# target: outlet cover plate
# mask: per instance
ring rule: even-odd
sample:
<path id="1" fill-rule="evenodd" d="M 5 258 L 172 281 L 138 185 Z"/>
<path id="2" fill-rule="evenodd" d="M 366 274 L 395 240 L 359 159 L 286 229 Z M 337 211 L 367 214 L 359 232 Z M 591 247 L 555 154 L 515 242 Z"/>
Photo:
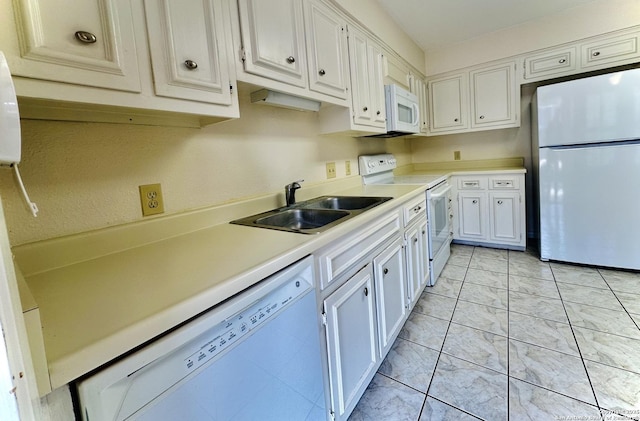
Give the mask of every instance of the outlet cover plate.
<path id="1" fill-rule="evenodd" d="M 164 203 L 161 188 L 161 184 L 157 184 L 141 185 L 139 186 L 141 205 L 143 216 L 146 216 L 164 213 Z"/>
<path id="2" fill-rule="evenodd" d="M 351 175 L 351 162 L 350 160 L 346 160 L 345 163 L 345 175 L 347 176 Z"/>
<path id="3" fill-rule="evenodd" d="M 335 162 L 328 162 L 326 165 L 326 174 L 328 179 L 335 178 L 336 178 L 336 166 Z"/>

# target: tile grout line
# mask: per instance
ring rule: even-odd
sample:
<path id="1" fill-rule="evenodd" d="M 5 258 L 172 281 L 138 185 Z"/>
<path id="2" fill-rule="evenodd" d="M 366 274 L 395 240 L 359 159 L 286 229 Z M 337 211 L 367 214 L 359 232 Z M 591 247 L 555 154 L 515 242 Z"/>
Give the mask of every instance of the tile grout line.
<path id="1" fill-rule="evenodd" d="M 425 398 L 418 417 L 418 421 L 419 421 L 426 405 L 426 402 L 429 396 L 429 391 L 433 382 L 439 362 L 443 352 L 444 345 L 446 341 L 451 325 L 453 317 L 459 301 L 459 297 L 464 286 L 464 277 L 465 279 L 469 268 L 470 260 L 465 269 L 465 274 L 463 278 L 461 287 L 456 297 L 456 302 L 453 308 L 441 346 L 434 366 L 433 373 L 430 380 L 425 393 Z M 468 413 L 460 408 L 449 404 L 438 399 L 441 402 L 445 403 L 445 404 L 463 412 Z M 475 249 L 474 246 L 472 253 L 472 256 Z"/>
<path id="2" fill-rule="evenodd" d="M 640 326 L 638 323 L 627 309 L 611 286 L 610 286 L 605 277 L 602 273 L 601 273 L 599 268 L 596 268 L 596 269 L 598 273 L 602 278 L 605 283 L 609 288 L 609 289 L 618 301 L 631 320 L 636 326 L 640 331 Z M 623 293 L 625 292 L 623 291 L 619 291 Z"/>
<path id="3" fill-rule="evenodd" d="M 576 346 L 578 350 L 579 356 L 581 361 L 591 389 L 593 394 L 596 405 L 600 413 L 602 420 L 602 412 L 603 408 L 600 406 L 595 390 L 588 371 L 586 365 L 584 358 L 575 334 L 574 328 L 569 317 L 562 295 L 559 288 L 558 288 L 556 276 L 550 263 L 549 265 L 550 269 L 553 277 L 556 284 L 556 288 L 560 297 L 563 309 L 567 318 Z"/>

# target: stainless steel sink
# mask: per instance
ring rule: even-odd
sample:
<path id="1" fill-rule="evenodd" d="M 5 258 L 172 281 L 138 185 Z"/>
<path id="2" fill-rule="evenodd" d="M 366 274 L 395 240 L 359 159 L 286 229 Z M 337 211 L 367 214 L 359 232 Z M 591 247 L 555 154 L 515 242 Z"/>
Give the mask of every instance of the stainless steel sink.
<path id="1" fill-rule="evenodd" d="M 308 234 L 316 234 L 328 229 L 384 202 L 393 198 L 390 197 L 338 196 L 322 196 L 307 201 L 298 203 L 292 206 L 275 209 L 270 211 L 231 221 L 232 224 L 242 225 Z"/>
<path id="2" fill-rule="evenodd" d="M 299 204 L 300 207 L 305 208 L 335 209 L 348 210 L 359 210 L 363 211 L 376 206 L 388 200 L 393 199 L 390 197 L 380 197 L 358 196 L 322 196 Z"/>

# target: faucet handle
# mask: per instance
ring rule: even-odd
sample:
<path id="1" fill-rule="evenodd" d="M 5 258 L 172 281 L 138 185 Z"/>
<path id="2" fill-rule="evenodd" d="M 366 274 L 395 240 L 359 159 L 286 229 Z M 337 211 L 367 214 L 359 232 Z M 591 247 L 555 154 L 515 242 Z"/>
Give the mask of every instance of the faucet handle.
<path id="1" fill-rule="evenodd" d="M 295 181 L 291 183 L 287 186 L 285 187 L 294 188 L 299 188 L 301 187 L 299 183 L 305 182 L 304 181 L 304 179 L 300 179 L 300 180 Z"/>

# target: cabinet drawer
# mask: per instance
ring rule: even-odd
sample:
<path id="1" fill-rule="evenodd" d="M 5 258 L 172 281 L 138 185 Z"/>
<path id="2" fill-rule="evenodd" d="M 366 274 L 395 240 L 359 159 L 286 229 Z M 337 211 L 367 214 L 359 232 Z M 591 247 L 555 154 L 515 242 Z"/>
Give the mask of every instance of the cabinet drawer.
<path id="1" fill-rule="evenodd" d="M 331 247 L 319 252 L 317 261 L 318 260 L 320 272 L 320 281 L 321 289 L 325 289 L 333 281 L 349 270 L 368 254 L 386 242 L 393 237 L 400 235 L 401 223 L 400 211 L 396 210 L 388 215 L 375 221 L 360 231 L 341 239 L 338 246 Z"/>
<path id="2" fill-rule="evenodd" d="M 421 216 L 426 215 L 426 196 L 427 195 L 423 194 L 407 202 L 403 207 L 404 225 L 405 227 L 415 220 L 416 220 Z"/>
<path id="3" fill-rule="evenodd" d="M 519 178 L 512 175 L 508 175 L 503 177 L 495 176 L 489 178 L 489 189 L 494 190 L 517 190 L 520 188 L 519 184 Z"/>
<path id="4" fill-rule="evenodd" d="M 464 177 L 459 177 L 457 185 L 458 190 L 487 190 L 487 177 L 469 176 Z"/>
<path id="5" fill-rule="evenodd" d="M 622 64 L 625 62 L 630 62 L 640 57 L 639 42 L 640 35 L 636 34 L 630 34 L 619 36 L 582 45 L 581 54 L 582 59 L 581 64 L 583 68 L 588 68 L 613 63 Z"/>
<path id="6" fill-rule="evenodd" d="M 567 73 L 575 72 L 577 64 L 576 56 L 577 50 L 575 46 L 568 48 L 545 52 L 525 58 L 524 63 L 524 78 L 528 80 L 553 77 Z"/>

